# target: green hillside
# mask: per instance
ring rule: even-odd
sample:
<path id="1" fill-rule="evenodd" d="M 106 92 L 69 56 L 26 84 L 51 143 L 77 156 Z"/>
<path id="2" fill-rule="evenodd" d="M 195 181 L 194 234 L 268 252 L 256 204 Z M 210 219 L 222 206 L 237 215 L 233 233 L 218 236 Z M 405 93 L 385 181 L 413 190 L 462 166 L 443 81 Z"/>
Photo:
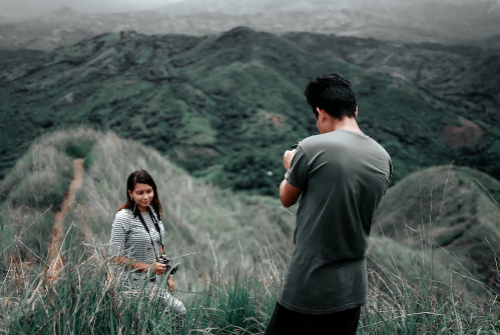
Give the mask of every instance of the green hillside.
<path id="1" fill-rule="evenodd" d="M 13 50 L 0 48 L 0 72 L 15 68 L 22 65 L 26 63 L 35 61 L 42 56 L 44 52 L 36 50 L 21 49 Z"/>
<path id="2" fill-rule="evenodd" d="M 0 184 L 1 194 L 8 194 L 0 204 L 0 283 L 0 303 L 7 308 L 0 318 L 0 328 L 8 333 L 32 333 L 38 330 L 45 333 L 114 333 L 117 328 L 126 333 L 147 331 L 152 334 L 169 334 L 167 319 L 148 301 L 141 300 L 121 301 L 119 284 L 113 287 L 106 284 L 106 247 L 114 214 L 125 198 L 125 179 L 131 171 L 145 167 L 156 180 L 165 215 L 166 249 L 183 264 L 176 276 L 176 295 L 184 301 L 189 311 L 184 335 L 208 332 L 215 334 L 240 334 L 243 328 L 246 334 L 262 334 L 269 320 L 292 247 L 294 212 L 282 208 L 277 199 L 223 190 L 189 174 L 171 162 L 159 152 L 134 141 L 122 139 L 112 132 L 103 133 L 76 128 L 48 134 L 37 139 Z M 419 334 L 423 331 L 446 334 L 477 332 L 479 328 L 498 330 L 496 306 L 484 308 L 494 297 L 475 282 L 462 276 L 470 276 L 468 269 L 449 261 L 447 254 L 437 252 L 428 246 L 414 245 L 410 247 L 398 243 L 389 237 L 374 236 L 369 251 L 370 300 L 362 315 L 360 329 L 363 334 L 378 334 L 398 333 Z M 65 270 L 54 287 L 40 289 L 47 246 L 54 217 L 72 176 L 72 159 L 84 158 L 84 182 L 64 222 L 65 242 L 62 249 L 66 262 Z M 451 176 L 444 204 L 464 204 L 458 208 L 453 208 L 455 215 L 475 215 L 479 221 L 495 223 L 487 212 L 494 209 L 478 188 L 467 199 L 457 196 L 470 188 L 468 173 L 473 173 L 496 196 L 498 191 L 492 178 L 468 169 L 456 168 L 457 175 L 465 174 L 461 188 L 453 187 L 455 179 Z M 389 192 L 378 219 L 385 228 L 385 215 L 401 224 L 394 202 L 395 195 L 402 199 L 413 199 L 415 178 L 414 174 L 404 179 Z M 426 188 L 442 186 L 432 176 L 446 177 L 447 169 L 432 168 L 422 172 L 418 180 Z M 439 224 L 448 222 L 452 212 L 444 208 Z M 455 258 L 461 259 L 462 249 L 448 249 Z M 481 207 L 472 207 L 467 204 L 477 197 Z M 486 247 L 484 255 L 494 256 Z M 408 207 L 413 214 L 416 208 Z"/>
<path id="3" fill-rule="evenodd" d="M 340 59 L 369 71 L 379 73 L 384 73 L 391 76 L 403 78 L 438 99 L 449 103 L 461 109 L 462 117 L 477 120 L 496 125 L 500 124 L 500 113 L 498 113 L 498 99 L 497 95 L 500 84 L 500 77 L 490 75 L 500 71 L 500 49 L 486 50 L 481 48 L 464 45 L 456 45 L 452 46 L 433 43 L 422 43 L 418 44 L 400 43 L 371 39 L 342 36 L 297 32 L 281 35 L 286 39 L 292 41 L 306 50 L 320 56 L 325 56 Z"/>
<path id="4" fill-rule="evenodd" d="M 21 237 L 20 249 L 22 258 L 38 262 L 46 259 L 50 233 L 56 212 L 60 207 L 73 175 L 72 159 L 84 158 L 84 181 L 64 222 L 64 229 L 77 247 L 83 241 L 103 246 L 109 240 L 111 225 L 116 210 L 125 200 L 125 181 L 130 172 L 143 168 L 148 170 L 156 180 L 164 211 L 168 242 L 167 247 L 172 256 L 192 255 L 181 260 L 198 273 L 213 275 L 218 272 L 228 273 L 236 269 L 248 270 L 259 264 L 259 259 L 272 256 L 279 271 L 284 271 L 292 247 L 292 239 L 295 222 L 295 207 L 289 210 L 283 208 L 278 199 L 222 190 L 198 178 L 194 178 L 156 151 L 137 142 L 123 139 L 112 133 L 102 133 L 80 128 L 50 133 L 35 141 L 0 185 L 0 192 L 7 195 L 0 205 L 2 236 L 0 243 L 2 250 L 14 248 L 15 235 Z M 475 242 L 465 247 L 457 232 L 465 232 L 466 242 L 476 238 L 480 240 L 484 229 L 497 241 L 498 210 L 483 188 L 471 187 L 471 173 L 489 189 L 493 197 L 498 197 L 498 182 L 482 173 L 464 168 L 455 168 L 451 171 L 441 217 L 438 226 L 432 230 L 425 228 L 426 235 L 403 235 L 404 222 L 416 229 L 414 221 L 431 208 L 433 218 L 423 218 L 425 222 L 434 221 L 441 208 L 443 183 L 447 180 L 447 168 L 431 168 L 405 178 L 388 192 L 379 209 L 379 213 L 373 227 L 374 233 L 370 254 L 370 267 L 388 272 L 401 271 L 406 279 L 418 278 L 421 271 L 428 270 L 434 240 L 464 264 L 466 270 L 476 275 L 483 275 L 492 266 L 493 254 L 488 244 Z M 449 264 L 448 256 L 435 254 L 434 275 L 446 281 L 447 267 L 462 273 L 465 268 Z M 421 259 L 416 267 L 401 266 L 415 261 Z M 432 208 L 427 198 L 433 188 Z M 188 271 L 185 275 L 188 282 L 194 273 Z M 380 230 L 380 225 L 386 237 L 378 237 Z M 91 231 L 92 242 L 84 232 Z M 426 241 L 424 248 L 419 244 L 422 238 Z M 483 261 L 483 267 L 477 268 L 478 263 Z M 393 241 L 408 242 L 400 245 Z M 463 254 L 464 248 L 471 254 Z"/>
<path id="5" fill-rule="evenodd" d="M 283 151 L 301 139 L 316 132 L 313 115 L 303 96 L 304 87 L 313 77 L 329 72 L 340 72 L 350 79 L 359 96 L 360 115 L 359 120 L 364 132 L 382 143 L 392 156 L 395 169 L 393 181 L 397 181 L 419 168 L 461 160 L 466 155 L 473 158 L 471 164 L 497 177 L 497 150 L 491 145 L 499 136 L 498 128 L 485 123 L 480 126 L 485 130 L 484 141 L 469 152 L 456 152 L 442 137 L 443 126 L 461 126 L 458 110 L 433 98 L 403 80 L 369 72 L 335 59 L 316 56 L 288 41 L 270 34 L 255 32 L 246 28 L 237 28 L 221 35 L 205 37 L 194 37 L 178 35 L 146 36 L 131 32 L 108 34 L 55 50 L 36 61 L 2 73 L 0 77 L 0 135 L 0 172 L 2 177 L 25 151 L 32 140 L 46 132 L 74 125 L 84 125 L 104 130 L 112 130 L 123 137 L 133 139 L 166 153 L 172 160 L 190 172 L 223 187 L 275 195 L 283 173 L 281 159 Z"/>
<path id="6" fill-rule="evenodd" d="M 463 167 L 439 166 L 420 171 L 412 174 L 390 189 L 383 199 L 373 228 L 375 234 L 382 234 L 399 242 L 403 245 L 415 248 L 432 248 L 452 267 L 460 266 L 468 277 L 476 278 L 498 291 L 498 255 L 500 251 L 500 208 L 498 201 L 500 197 L 500 182 L 481 172 Z"/>
<path id="7" fill-rule="evenodd" d="M 212 275 L 216 272 L 239 268 L 246 269 L 254 265 L 256 254 L 271 246 L 282 253 L 289 250 L 293 231 L 294 216 L 280 207 L 279 200 L 257 196 L 235 195 L 226 190 L 221 190 L 201 180 L 193 178 L 184 170 L 171 163 L 158 152 L 136 142 L 122 139 L 113 133 L 104 134 L 89 130 L 75 129 L 76 130 L 48 134 L 35 142 L 0 185 L 0 192 L 9 196 L 4 198 L 0 211 L 3 222 L 3 249 L 13 241 L 13 234 L 22 236 L 22 255 L 27 259 L 45 259 L 55 213 L 60 206 L 73 174 L 72 159 L 85 158 L 85 172 L 83 184 L 65 220 L 65 231 L 69 230 L 68 238 L 72 238 L 77 245 L 85 239 L 84 230 L 90 231 L 98 246 L 108 242 L 114 215 L 126 198 L 125 183 L 129 173 L 139 169 L 146 169 L 156 181 L 165 216 L 167 248 L 173 257 L 194 253 L 195 255 L 181 259 L 198 272 Z M 224 260 L 219 263 L 220 268 L 215 270 L 212 249 L 219 251 Z"/>

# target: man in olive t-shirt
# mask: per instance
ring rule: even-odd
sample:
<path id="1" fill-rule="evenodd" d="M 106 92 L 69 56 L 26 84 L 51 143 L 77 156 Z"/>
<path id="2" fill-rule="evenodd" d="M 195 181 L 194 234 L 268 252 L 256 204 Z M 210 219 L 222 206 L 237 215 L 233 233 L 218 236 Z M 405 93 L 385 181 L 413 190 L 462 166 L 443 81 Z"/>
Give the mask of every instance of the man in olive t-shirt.
<path id="1" fill-rule="evenodd" d="M 366 304 L 367 293 L 366 251 L 374 213 L 388 187 L 392 172 L 391 157 L 377 142 L 361 132 L 356 120 L 358 111 L 355 95 L 349 82 L 339 74 L 331 73 L 310 82 L 304 93 L 316 116 L 316 122 L 320 135 L 312 136 L 301 141 L 296 150 L 284 152 L 284 165 L 287 171 L 280 187 L 280 198 L 285 208 L 294 205 L 301 195 L 294 237 L 295 249 L 278 300 L 277 305 L 266 334 L 355 334 L 360 314 L 360 306 Z"/>

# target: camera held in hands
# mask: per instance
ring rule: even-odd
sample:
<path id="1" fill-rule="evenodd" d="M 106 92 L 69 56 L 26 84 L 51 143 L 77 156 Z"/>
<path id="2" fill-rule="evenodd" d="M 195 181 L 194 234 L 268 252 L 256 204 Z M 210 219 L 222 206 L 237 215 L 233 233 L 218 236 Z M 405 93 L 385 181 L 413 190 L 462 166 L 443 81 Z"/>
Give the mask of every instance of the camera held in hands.
<path id="1" fill-rule="evenodd" d="M 173 275 L 177 272 L 178 268 L 178 264 L 171 265 L 171 261 L 165 254 L 161 255 L 160 256 L 157 260 L 158 263 L 166 265 L 166 269 L 167 273 L 170 272 L 170 273 L 168 274 Z"/>

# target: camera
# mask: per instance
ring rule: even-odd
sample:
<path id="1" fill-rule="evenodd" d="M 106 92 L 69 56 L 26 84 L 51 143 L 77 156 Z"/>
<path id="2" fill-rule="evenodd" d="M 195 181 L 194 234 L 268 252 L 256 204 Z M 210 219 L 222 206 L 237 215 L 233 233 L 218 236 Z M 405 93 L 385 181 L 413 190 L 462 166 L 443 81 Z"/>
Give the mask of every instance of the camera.
<path id="1" fill-rule="evenodd" d="M 171 264 L 171 260 L 165 255 L 160 255 L 160 256 L 157 260 L 158 263 L 166 265 L 167 270 L 167 274 L 169 271 L 170 273 L 168 274 L 173 275 L 177 272 L 178 269 L 178 265 L 177 264 L 173 265 Z"/>

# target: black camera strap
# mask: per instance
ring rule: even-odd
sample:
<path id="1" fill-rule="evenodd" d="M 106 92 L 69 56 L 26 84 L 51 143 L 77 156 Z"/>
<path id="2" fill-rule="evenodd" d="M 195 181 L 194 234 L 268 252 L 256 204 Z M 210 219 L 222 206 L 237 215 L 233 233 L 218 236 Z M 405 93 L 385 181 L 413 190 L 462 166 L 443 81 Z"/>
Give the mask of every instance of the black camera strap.
<path id="1" fill-rule="evenodd" d="M 148 211 L 150 215 L 151 219 L 154 224 L 155 228 L 159 235 L 160 239 L 160 243 L 163 249 L 164 247 L 162 239 L 161 230 L 158 221 L 154 215 L 153 214 L 150 208 L 148 206 Z M 156 252 L 155 246 L 149 229 L 145 222 L 144 217 L 143 219 L 142 213 L 139 213 L 139 218 L 143 226 L 147 232 L 150 238 L 150 240 L 152 244 L 153 250 L 155 254 L 156 259 L 160 258 L 159 257 Z"/>

